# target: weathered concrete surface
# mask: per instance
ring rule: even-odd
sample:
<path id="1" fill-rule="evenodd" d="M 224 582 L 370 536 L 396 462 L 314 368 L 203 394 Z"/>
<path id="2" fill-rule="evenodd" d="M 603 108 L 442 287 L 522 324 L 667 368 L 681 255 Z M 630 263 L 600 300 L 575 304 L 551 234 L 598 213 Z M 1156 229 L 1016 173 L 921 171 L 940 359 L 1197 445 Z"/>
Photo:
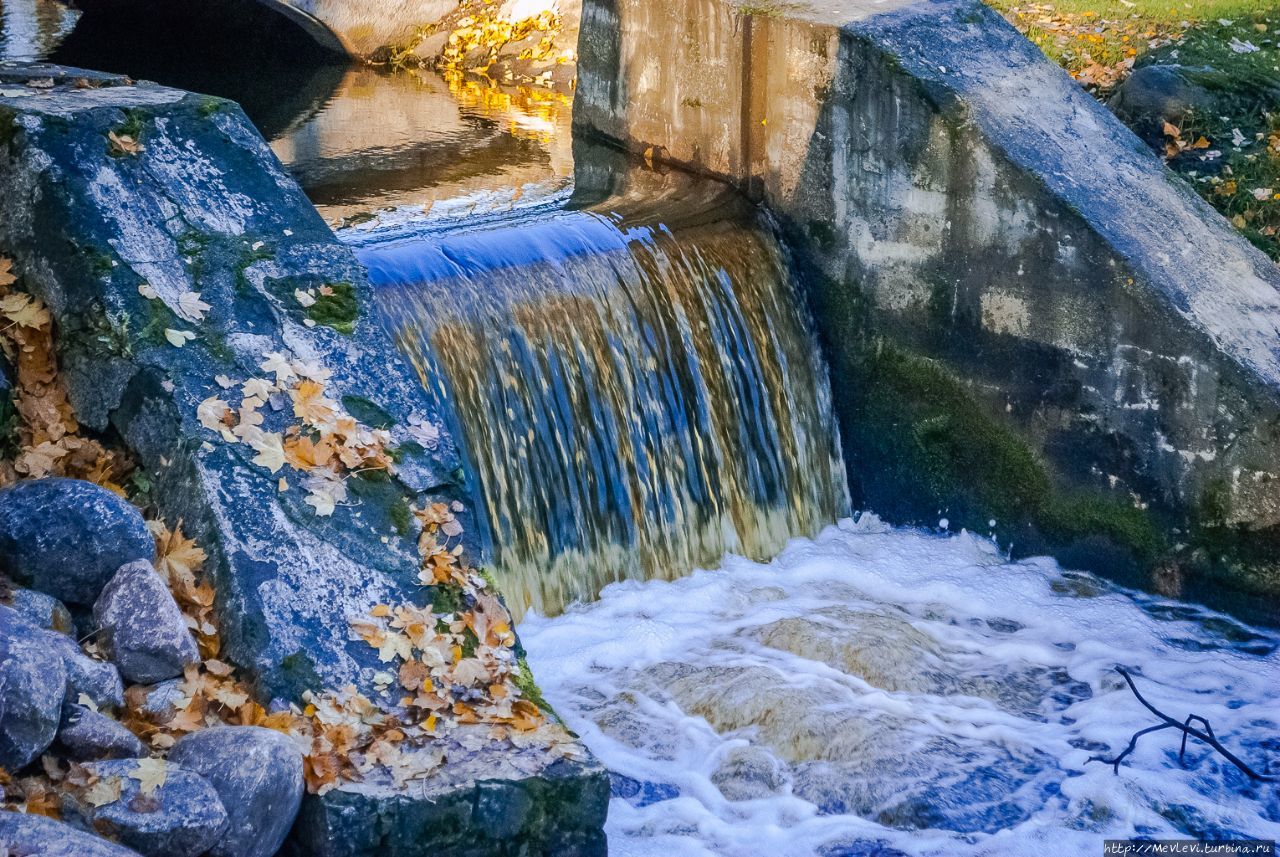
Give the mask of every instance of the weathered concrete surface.
<path id="1" fill-rule="evenodd" d="M 1170 593 L 1210 598 L 1223 588 L 1264 596 L 1261 613 L 1280 619 L 1280 487 L 1275 483 L 1280 450 L 1275 430 L 1280 413 L 1280 271 L 1159 163 L 1133 135 L 994 13 L 975 0 L 828 0 L 745 13 L 726 0 L 686 0 L 664 5 L 631 0 L 588 0 L 583 15 L 575 125 L 640 152 L 734 181 L 774 210 L 806 265 L 817 323 L 828 344 L 855 500 L 897 520 L 990 529 L 1022 551 L 1052 549 L 1067 562 L 1123 573 Z M 680 62 L 665 62 L 672 45 L 679 45 Z"/>
<path id="2" fill-rule="evenodd" d="M 225 654 L 251 678 L 262 702 L 353 685 L 371 699 L 394 707 L 401 693 L 380 691 L 374 675 L 387 667 L 349 625 L 377 604 L 422 603 L 437 594 L 418 585 L 420 561 L 409 503 L 470 501 L 458 456 L 437 409 L 374 316 L 371 290 L 350 249 L 341 246 L 238 108 L 230 102 L 113 78 L 36 67 L 0 69 L 0 254 L 12 258 L 20 287 L 42 297 L 57 321 L 60 369 L 82 425 L 117 433 L 137 456 L 153 484 L 151 498 L 167 522 L 177 522 L 207 550 Z M 244 444 L 226 442 L 197 419 L 198 404 L 225 389 L 218 376 L 238 382 L 271 374 L 260 365 L 271 354 L 289 355 L 298 371 L 324 378 L 325 394 L 362 422 L 390 432 L 395 473 L 347 474 L 348 497 L 324 517 L 306 503 L 303 472 L 267 469 Z M 517 769 L 509 779 L 538 796 L 545 785 L 571 779 L 589 794 L 607 794 L 607 779 L 590 762 L 548 762 Z M 370 824 L 426 812 L 417 781 L 406 789 L 384 788 L 372 802 Z M 467 753 L 449 755 L 442 792 L 468 801 L 486 770 L 454 767 Z M 470 834 L 469 816 L 441 830 L 418 825 L 419 849 Z M 297 298 L 298 291 L 323 287 L 345 298 L 320 315 Z M 322 815 L 364 788 L 349 784 L 308 802 Z M 498 843 L 522 854 L 542 853 L 523 827 Z M 340 828 L 302 829 L 296 834 L 341 849 Z M 534 801 L 543 833 L 559 831 L 559 809 Z M 287 398 L 266 406 L 265 430 L 291 412 Z M 195 291 L 208 306 L 196 319 L 180 300 Z M 486 545 L 469 534 L 461 542 L 468 555 L 481 559 Z M 470 510 L 457 512 L 466 534 L 479 532 Z M 579 817 L 566 811 L 566 836 L 582 834 Z M 179 329 L 194 335 L 178 348 L 171 334 Z M 340 811 L 346 822 L 359 822 L 352 810 Z M 591 817 L 597 839 L 604 817 Z"/>

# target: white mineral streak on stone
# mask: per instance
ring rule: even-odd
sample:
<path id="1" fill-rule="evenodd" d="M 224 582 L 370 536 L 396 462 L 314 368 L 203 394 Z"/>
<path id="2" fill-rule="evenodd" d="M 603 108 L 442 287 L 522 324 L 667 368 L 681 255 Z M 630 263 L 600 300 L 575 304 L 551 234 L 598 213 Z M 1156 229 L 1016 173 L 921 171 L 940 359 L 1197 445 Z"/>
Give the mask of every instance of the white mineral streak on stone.
<path id="1" fill-rule="evenodd" d="M 218 129 L 236 144 L 258 155 L 259 166 L 270 174 L 279 189 L 292 193 L 297 191 L 297 182 L 281 168 L 279 160 L 258 134 L 251 132 L 251 126 L 237 120 L 230 114 L 219 111 L 213 115 L 213 122 Z"/>
<path id="2" fill-rule="evenodd" d="M 151 206 L 152 197 L 144 198 L 124 183 L 116 172 L 105 164 L 99 167 L 90 191 L 94 201 L 105 218 L 114 223 L 117 237 L 109 239 L 111 245 L 125 262 L 155 290 L 166 305 L 176 313 L 181 295 L 192 290 L 193 285 L 189 271 L 182 261 L 176 241 L 161 225 L 168 218 L 143 216 Z"/>
<path id="3" fill-rule="evenodd" d="M 106 86 L 96 90 L 54 90 L 42 92 L 38 100 L 21 104 L 10 102 L 10 106 L 21 109 L 38 109 L 41 114 L 68 119 L 72 119 L 86 110 L 98 106 L 128 109 L 135 107 L 156 107 L 180 101 L 187 94 L 182 91 L 155 86 Z"/>
<path id="4" fill-rule="evenodd" d="M 169 134 L 169 118 L 162 117 L 155 119 L 153 132 L 146 137 L 147 168 L 159 177 L 171 198 L 180 207 L 187 222 L 221 234 L 241 235 L 254 212 L 254 201 L 243 193 L 231 193 L 222 179 L 223 173 L 202 151 L 202 147 L 190 138 L 175 140 Z"/>
<path id="5" fill-rule="evenodd" d="M 220 471 L 199 464 L 203 482 L 208 488 L 210 504 L 217 517 L 228 555 L 238 554 L 275 569 L 273 578 L 260 584 L 256 593 L 242 593 L 248 598 L 256 594 L 262 605 L 250 611 L 262 615 L 269 633 L 268 650 L 256 653 L 262 663 L 271 663 L 300 650 L 311 654 L 316 640 L 332 640 L 331 651 L 341 650 L 350 637 L 350 620 L 366 616 L 371 605 L 389 600 L 393 588 L 383 574 L 360 565 L 314 534 L 289 519 L 277 503 L 258 504 L 235 480 L 224 479 Z M 251 504 L 267 506 L 266 519 L 259 522 L 254 535 L 228 517 L 227 510 Z M 321 677 L 353 681 L 356 675 L 327 676 L 320 667 Z M 372 671 L 365 669 L 364 683 L 372 681 Z M 250 653 L 235 652 L 236 657 L 244 657 Z"/>

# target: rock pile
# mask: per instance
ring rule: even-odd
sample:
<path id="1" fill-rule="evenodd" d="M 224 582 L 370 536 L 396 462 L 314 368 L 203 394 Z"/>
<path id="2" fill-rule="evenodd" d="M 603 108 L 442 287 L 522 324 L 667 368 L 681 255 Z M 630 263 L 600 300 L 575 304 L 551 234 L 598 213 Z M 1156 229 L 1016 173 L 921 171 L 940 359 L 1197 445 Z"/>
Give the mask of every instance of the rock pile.
<path id="1" fill-rule="evenodd" d="M 180 607 L 153 565 L 156 543 L 137 509 L 108 490 L 78 479 L 48 478 L 23 482 L 0 491 L 0 740 L 0 786 L 10 785 L 26 771 L 44 772 L 54 790 L 39 797 L 0 794 L 16 812 L 0 812 L 0 853 L 59 855 L 143 855 L 147 857 L 268 857 L 280 849 L 298 812 L 304 788 L 302 753 L 289 737 L 272 729 L 230 725 L 192 734 L 175 743 L 167 760 L 151 756 L 145 743 L 113 716 L 124 706 L 126 682 L 133 696 L 154 697 L 200 660 L 200 652 Z"/>

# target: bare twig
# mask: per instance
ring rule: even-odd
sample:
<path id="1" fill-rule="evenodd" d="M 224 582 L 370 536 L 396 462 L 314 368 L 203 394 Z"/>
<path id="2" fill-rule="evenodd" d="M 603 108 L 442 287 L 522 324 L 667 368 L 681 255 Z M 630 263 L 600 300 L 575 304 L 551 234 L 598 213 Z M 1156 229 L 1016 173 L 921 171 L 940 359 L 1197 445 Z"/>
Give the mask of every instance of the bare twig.
<path id="1" fill-rule="evenodd" d="M 1118 775 L 1121 762 L 1135 750 L 1139 738 L 1146 734 L 1171 728 L 1180 730 L 1183 734 L 1178 761 L 1183 764 L 1188 737 L 1195 737 L 1210 746 L 1250 778 L 1256 781 L 1269 782 L 1280 781 L 1280 777 L 1260 774 L 1252 769 L 1223 746 L 1216 737 L 1210 724 L 1205 718 L 1192 714 L 1184 722 L 1180 722 L 1157 709 L 1142 696 L 1128 671 L 1117 665 L 1116 670 L 1120 673 L 1139 702 L 1162 722 L 1156 725 L 1140 730 L 1133 735 L 1126 749 L 1113 759 L 1097 756 L 1090 757 L 1087 762 L 1097 761 L 1112 765 L 1114 772 Z M 1204 726 L 1203 732 L 1191 726 L 1192 722 L 1198 722 Z"/>
<path id="2" fill-rule="evenodd" d="M 1183 765 L 1183 758 L 1187 753 L 1187 738 L 1198 738 L 1221 754 L 1222 758 L 1239 768 L 1248 778 L 1261 783 L 1275 783 L 1280 777 L 1257 773 L 1222 745 L 1207 720 L 1196 714 L 1191 715 L 1181 724 L 1146 700 L 1124 666 L 1116 666 L 1116 672 L 1122 674 L 1129 688 L 1147 710 L 1161 719 L 1161 723 L 1134 733 L 1123 753 L 1113 759 L 1100 756 L 1091 756 L 1084 762 L 1104 762 L 1119 774 L 1121 762 L 1138 747 L 1138 739 L 1150 732 L 1159 732 L 1163 729 L 1178 729 L 1183 735 L 1183 743 L 1178 752 L 1178 762 Z M 1204 724 L 1204 732 L 1191 726 L 1196 722 Z"/>

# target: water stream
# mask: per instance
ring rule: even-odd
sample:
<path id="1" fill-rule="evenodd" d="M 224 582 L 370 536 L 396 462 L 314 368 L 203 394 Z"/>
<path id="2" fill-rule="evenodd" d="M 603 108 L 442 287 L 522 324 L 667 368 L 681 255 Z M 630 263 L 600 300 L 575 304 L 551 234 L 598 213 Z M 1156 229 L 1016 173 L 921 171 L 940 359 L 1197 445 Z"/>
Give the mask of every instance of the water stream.
<path id="1" fill-rule="evenodd" d="M 1177 763 L 1177 734 L 1167 731 L 1146 736 L 1118 774 L 1088 757 L 1121 751 L 1132 733 L 1156 722 L 1127 691 L 1113 666 L 1128 665 L 1150 700 L 1176 717 L 1194 713 L 1209 718 L 1217 735 L 1253 766 L 1280 768 L 1279 639 L 1211 611 L 1130 591 L 1040 558 L 1011 563 L 988 539 L 890 528 L 868 514 L 827 529 L 815 540 L 796 540 L 770 564 L 734 558 L 676 581 L 626 582 L 606 588 L 600 600 L 553 619 L 530 615 L 520 627 L 531 664 L 557 710 L 615 774 L 608 829 L 614 857 L 756 857 L 770 855 L 838 857 L 1096 855 L 1104 838 L 1280 839 L 1280 788 L 1251 781 L 1203 745 L 1190 745 L 1185 769 Z"/>
<path id="2" fill-rule="evenodd" d="M 56 0 L 0 0 L 0 62 L 43 60 L 118 73 L 237 101 L 328 221 L 335 226 L 360 224 L 368 228 L 421 216 L 436 206 L 469 213 L 502 210 L 520 202 L 559 194 L 572 184 L 571 97 L 549 90 L 496 86 L 473 77 L 441 76 L 425 70 L 393 70 L 348 63 L 326 55 L 252 0 L 220 0 L 216 7 L 173 3 L 168 0 L 129 0 L 110 7 L 108 13 L 82 13 Z"/>
<path id="3" fill-rule="evenodd" d="M 604 584 L 621 579 L 671 579 L 731 552 L 763 559 L 773 555 L 793 534 L 812 534 L 847 508 L 846 483 L 836 441 L 827 379 L 781 249 L 755 213 L 724 188 L 670 178 L 659 213 L 622 197 L 582 211 L 539 205 L 492 221 L 449 221 L 360 249 L 385 316 L 429 389 L 454 413 L 494 529 L 494 569 L 512 607 L 555 612 L 574 600 L 593 598 Z"/>

